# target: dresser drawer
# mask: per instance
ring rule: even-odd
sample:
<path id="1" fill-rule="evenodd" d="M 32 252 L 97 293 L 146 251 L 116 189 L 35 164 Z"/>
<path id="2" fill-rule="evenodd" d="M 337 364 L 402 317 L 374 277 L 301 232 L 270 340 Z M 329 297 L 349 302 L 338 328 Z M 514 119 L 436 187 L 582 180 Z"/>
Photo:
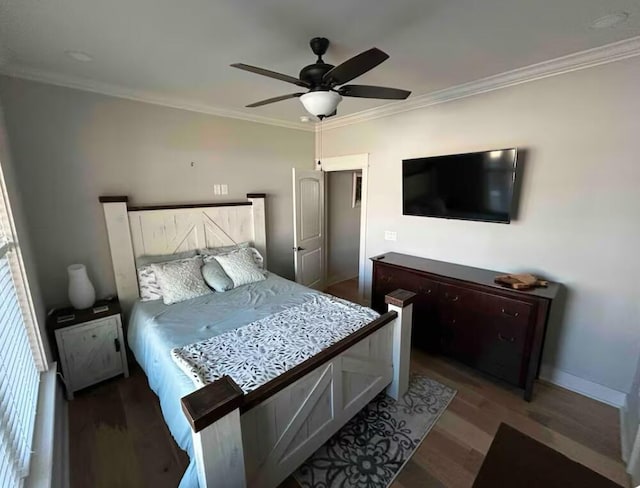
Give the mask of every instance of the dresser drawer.
<path id="1" fill-rule="evenodd" d="M 476 348 L 476 364 L 478 368 L 510 383 L 520 386 L 524 378 L 523 371 L 527 348 L 529 329 L 524 325 L 511 323 L 500 318 L 490 317 L 484 317 L 475 332 Z"/>
<path id="2" fill-rule="evenodd" d="M 380 313 L 387 312 L 387 307 L 384 301 L 385 295 L 400 288 L 420 294 L 434 294 L 435 289 L 433 282 L 424 279 L 418 274 L 398 268 L 377 264 L 374 269 L 374 287 L 372 297 L 372 308 Z"/>
<path id="3" fill-rule="evenodd" d="M 488 316 L 514 324 L 519 324 L 525 326 L 528 324 L 533 311 L 533 305 L 529 303 L 505 297 L 494 295 L 484 294 L 482 302 L 482 311 Z"/>
<path id="4" fill-rule="evenodd" d="M 461 309 L 466 309 L 477 308 L 481 302 L 483 294 L 474 290 L 453 285 L 447 284 L 441 284 L 439 290 L 441 307 L 442 306 L 446 308 Z"/>

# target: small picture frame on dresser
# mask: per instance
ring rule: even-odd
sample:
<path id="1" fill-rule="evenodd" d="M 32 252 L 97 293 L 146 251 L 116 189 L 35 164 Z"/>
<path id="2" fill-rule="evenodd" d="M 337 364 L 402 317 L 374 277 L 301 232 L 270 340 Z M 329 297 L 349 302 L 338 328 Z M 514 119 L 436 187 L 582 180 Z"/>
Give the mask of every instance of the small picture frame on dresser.
<path id="1" fill-rule="evenodd" d="M 57 309 L 50 313 L 47 327 L 56 358 L 60 363 L 60 367 L 68 399 L 73 399 L 75 392 L 82 389 L 118 375 L 129 376 L 124 334 L 123 335 L 121 308 L 117 299 L 97 301 L 92 308 L 84 310 L 76 310 L 72 308 Z"/>

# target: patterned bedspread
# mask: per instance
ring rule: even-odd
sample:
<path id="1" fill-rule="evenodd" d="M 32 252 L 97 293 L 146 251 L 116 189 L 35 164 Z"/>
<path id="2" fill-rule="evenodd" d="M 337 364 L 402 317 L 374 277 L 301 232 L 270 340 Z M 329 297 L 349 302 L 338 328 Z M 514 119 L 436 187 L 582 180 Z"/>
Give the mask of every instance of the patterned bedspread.
<path id="1" fill-rule="evenodd" d="M 201 387 L 227 374 L 247 393 L 285 372 L 347 336 L 377 318 L 379 314 L 372 310 L 334 297 L 319 294 L 311 297 L 308 301 L 226 333 L 183 347 L 172 349 L 171 354 L 175 362 L 192 380 L 196 386 Z"/>

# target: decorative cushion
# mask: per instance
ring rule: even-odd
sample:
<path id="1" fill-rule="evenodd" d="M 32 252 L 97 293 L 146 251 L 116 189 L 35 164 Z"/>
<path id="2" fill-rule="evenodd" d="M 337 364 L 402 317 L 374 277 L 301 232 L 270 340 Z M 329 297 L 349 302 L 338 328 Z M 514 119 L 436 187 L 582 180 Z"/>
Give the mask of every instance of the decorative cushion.
<path id="1" fill-rule="evenodd" d="M 246 241 L 241 243 L 225 246 L 221 246 L 217 247 L 200 249 L 198 251 L 199 254 L 204 256 L 207 255 L 217 255 L 224 254 L 235 251 L 241 249 L 250 247 L 250 241 Z"/>
<path id="2" fill-rule="evenodd" d="M 213 248 L 199 249 L 199 254 L 205 257 L 205 262 L 208 262 L 207 256 L 217 256 L 227 254 L 242 249 L 251 249 L 253 258 L 256 264 L 260 269 L 264 269 L 264 259 L 257 249 L 250 246 L 251 242 L 241 242 L 243 243 L 228 246 L 224 246 Z"/>
<path id="3" fill-rule="evenodd" d="M 139 291 L 141 301 L 145 301 L 158 300 L 162 298 L 162 292 L 156 278 L 156 275 L 151 266 L 152 265 L 145 265 L 137 268 Z"/>
<path id="4" fill-rule="evenodd" d="M 201 269 L 203 262 L 201 257 L 192 258 L 192 259 L 153 264 L 151 266 L 155 274 L 162 293 L 163 303 L 168 305 L 197 297 L 211 293 L 203 279 Z"/>
<path id="5" fill-rule="evenodd" d="M 213 258 L 220 264 L 224 271 L 231 279 L 235 287 L 264 280 L 266 278 L 265 275 L 255 263 L 252 251 L 247 248 L 230 253 L 217 256 Z"/>
<path id="6" fill-rule="evenodd" d="M 234 288 L 234 284 L 230 277 L 226 274 L 220 264 L 214 259 L 212 258 L 205 263 L 201 270 L 203 278 L 207 284 L 217 292 L 223 292 Z"/>
<path id="7" fill-rule="evenodd" d="M 162 293 L 155 274 L 150 264 L 181 260 L 196 257 L 196 250 L 166 255 L 152 255 L 142 256 L 136 259 L 137 273 L 138 277 L 139 291 L 141 301 L 157 300 L 162 299 Z"/>

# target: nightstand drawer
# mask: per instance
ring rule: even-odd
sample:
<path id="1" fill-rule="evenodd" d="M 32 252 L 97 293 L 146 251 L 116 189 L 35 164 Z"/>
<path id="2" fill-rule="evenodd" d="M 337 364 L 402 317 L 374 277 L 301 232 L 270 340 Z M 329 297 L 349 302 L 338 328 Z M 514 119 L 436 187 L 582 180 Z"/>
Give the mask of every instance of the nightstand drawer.
<path id="1" fill-rule="evenodd" d="M 63 372 L 69 391 L 73 392 L 117 375 L 123 373 L 127 373 L 124 343 L 120 319 L 120 315 L 114 315 L 92 321 L 56 330 L 56 336 L 59 349 Z"/>

